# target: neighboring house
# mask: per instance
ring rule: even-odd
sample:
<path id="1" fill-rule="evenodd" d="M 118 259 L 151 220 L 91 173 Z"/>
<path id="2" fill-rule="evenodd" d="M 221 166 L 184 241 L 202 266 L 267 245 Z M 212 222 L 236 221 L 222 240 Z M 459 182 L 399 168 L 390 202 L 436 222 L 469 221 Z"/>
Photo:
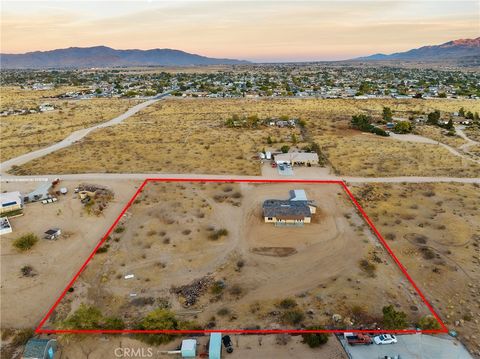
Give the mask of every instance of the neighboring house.
<path id="1" fill-rule="evenodd" d="M 263 202 L 263 214 L 265 223 L 273 223 L 276 225 L 302 225 L 305 223 L 311 223 L 312 215 L 316 213 L 316 207 L 313 203 L 313 201 L 308 200 L 304 190 L 292 190 L 290 193 L 290 199 L 286 200 L 269 199 Z"/>
<path id="2" fill-rule="evenodd" d="M 0 235 L 7 234 L 12 232 L 12 228 L 10 223 L 7 217 L 4 217 L 0 218 Z"/>
<path id="3" fill-rule="evenodd" d="M 53 359 L 57 350 L 57 341 L 54 339 L 39 339 L 31 338 L 27 343 L 24 350 L 23 354 L 22 359 Z"/>
<path id="4" fill-rule="evenodd" d="M 318 165 L 319 161 L 318 153 L 306 152 L 290 152 L 288 153 L 282 153 L 274 155 L 274 159 L 277 164 L 281 164 L 285 163 L 293 165 L 307 165 L 309 166 L 314 165 Z"/>
<path id="5" fill-rule="evenodd" d="M 50 191 L 52 184 L 49 180 L 48 182 L 43 183 L 33 191 L 28 194 L 25 198 L 26 203 L 27 202 L 33 202 L 51 198 Z"/>
<path id="6" fill-rule="evenodd" d="M 0 213 L 4 213 L 13 211 L 18 210 L 23 208 L 23 202 L 22 195 L 17 191 L 13 192 L 10 192 L 0 193 L 0 200 L 1 204 Z"/>

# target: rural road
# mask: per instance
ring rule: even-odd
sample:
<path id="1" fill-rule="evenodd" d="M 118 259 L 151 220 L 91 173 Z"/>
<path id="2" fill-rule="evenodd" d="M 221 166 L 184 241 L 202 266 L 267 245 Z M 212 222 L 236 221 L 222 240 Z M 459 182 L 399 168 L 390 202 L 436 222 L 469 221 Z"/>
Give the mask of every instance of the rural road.
<path id="1" fill-rule="evenodd" d="M 226 175 L 196 174 L 178 174 L 156 173 L 86 173 L 82 174 L 77 174 L 24 176 L 20 176 L 2 175 L 0 180 L 6 182 L 21 182 L 40 181 L 49 179 L 52 180 L 57 177 L 63 180 L 88 181 L 101 180 L 143 180 L 149 178 L 166 178 L 173 179 L 177 178 L 188 179 L 205 179 L 240 180 L 250 179 L 259 180 L 282 179 L 303 180 L 341 180 L 350 183 L 432 183 L 436 182 L 441 183 L 446 183 L 450 182 L 457 183 L 475 183 L 480 184 L 480 178 L 473 178 L 433 177 L 406 176 L 398 177 L 360 177 L 338 176 L 325 174 L 313 177 L 292 177 L 248 176 Z"/>
<path id="2" fill-rule="evenodd" d="M 169 95 L 169 93 L 165 93 L 158 95 L 151 99 L 141 103 L 131 108 L 124 113 L 113 119 L 88 128 L 83 129 L 72 132 L 70 135 L 63 140 L 47 147 L 13 158 L 2 163 L 0 163 L 0 173 L 6 173 L 14 166 L 18 166 L 51 153 L 69 146 L 85 137 L 94 130 L 108 127 L 116 125 L 135 114 L 163 98 Z"/>
<path id="3" fill-rule="evenodd" d="M 466 143 L 459 147 L 462 150 L 468 152 L 468 148 L 475 145 L 480 145 L 480 142 L 472 140 L 464 133 L 463 128 L 464 127 L 457 126 L 456 128 L 455 126 L 456 133 L 467 142 L 468 143 Z"/>

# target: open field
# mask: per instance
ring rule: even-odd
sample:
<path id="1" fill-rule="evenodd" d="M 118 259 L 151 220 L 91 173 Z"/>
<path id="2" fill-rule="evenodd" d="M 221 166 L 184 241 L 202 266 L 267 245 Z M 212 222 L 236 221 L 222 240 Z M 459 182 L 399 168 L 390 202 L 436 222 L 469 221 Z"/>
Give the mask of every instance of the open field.
<path id="1" fill-rule="evenodd" d="M 382 328 L 382 307 L 390 305 L 406 313 L 409 328 L 430 312 L 354 209 L 340 186 L 328 184 L 301 185 L 318 207 L 312 223 L 299 227 L 278 227 L 264 222 L 261 216 L 261 204 L 268 198 L 288 198 L 288 191 L 294 188 L 291 184 L 260 184 L 168 183 L 156 182 L 148 184 L 107 241 L 100 249 L 53 313 L 45 328 L 82 329 L 83 323 L 74 322 L 75 313 L 84 306 L 98 309 L 104 317 L 130 328 L 138 328 L 142 319 L 158 308 L 171 311 L 181 322 L 182 328 L 263 329 L 292 329 L 321 324 L 330 328 Z"/>
<path id="2" fill-rule="evenodd" d="M 168 99 L 154 105 L 112 128 L 95 131 L 77 144 L 21 166 L 14 173 L 21 174 L 72 173 L 95 172 L 147 172 L 229 174 L 256 175 L 260 173 L 260 165 L 251 157 L 264 148 L 278 150 L 284 143 L 294 147 L 291 138 L 293 133 L 298 138 L 298 148 L 313 140 L 319 143 L 333 169 L 339 174 L 364 176 L 427 175 L 477 176 L 480 171 L 480 166 L 462 159 L 435 145 L 403 142 L 361 134 L 348 128 L 351 114 L 364 113 L 379 117 L 384 106 L 389 106 L 398 114 L 432 110 L 455 111 L 460 107 L 475 109 L 479 106 L 476 102 L 464 100 L 336 100 L 288 99 Z M 267 127 L 251 128 L 227 128 L 224 121 L 234 115 L 257 115 L 261 118 L 286 116 L 299 118 L 306 121 L 305 130 Z M 270 145 L 267 140 L 269 136 L 276 142 Z"/>
<path id="3" fill-rule="evenodd" d="M 480 328 L 480 201 L 478 185 L 458 184 L 395 184 L 372 185 L 353 186 L 353 192 L 399 258 L 438 311 L 450 329 L 458 331 L 462 340 L 467 343 L 470 348 L 480 355 L 480 349 L 478 333 Z"/>
<path id="4" fill-rule="evenodd" d="M 125 204 L 135 191 L 139 183 L 132 181 L 123 181 L 116 183 L 95 182 L 98 184 L 107 186 L 114 191 L 114 196 L 100 216 L 90 215 L 86 212 L 77 196 L 73 194 L 73 190 L 79 183 L 62 181 L 60 185 L 69 188 L 69 194 L 60 196 L 58 202 L 46 205 L 39 203 L 27 204 L 24 209 L 24 215 L 10 220 L 14 233 L 2 235 L 1 240 L 1 328 L 35 328 L 72 277 L 83 263 Z M 40 238 L 33 248 L 23 253 L 12 246 L 14 240 L 27 233 L 32 233 Z M 1 182 L 2 191 L 20 190 L 26 193 L 34 189 L 38 183 L 15 182 L 9 183 Z M 60 239 L 53 241 L 43 239 L 44 231 L 57 227 L 64 232 Z M 27 275 L 23 275 L 21 269 L 28 266 L 33 270 Z"/>
<path id="5" fill-rule="evenodd" d="M 1 139 L 0 152 L 0 162 L 47 146 L 60 141 L 76 130 L 88 127 L 111 119 L 124 112 L 139 102 L 136 100 L 111 98 L 113 99 L 65 100 L 50 97 L 72 90 L 72 88 L 61 88 L 53 90 L 37 91 L 12 88 L 1 88 L 2 97 L 1 108 L 27 108 L 36 107 L 43 103 L 51 103 L 56 110 L 25 115 L 11 115 L 0 118 Z"/>

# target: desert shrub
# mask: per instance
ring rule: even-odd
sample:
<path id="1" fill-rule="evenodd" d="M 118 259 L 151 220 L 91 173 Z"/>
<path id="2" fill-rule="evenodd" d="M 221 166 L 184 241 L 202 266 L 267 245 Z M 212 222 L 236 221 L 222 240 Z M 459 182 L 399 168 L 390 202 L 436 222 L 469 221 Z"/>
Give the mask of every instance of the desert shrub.
<path id="1" fill-rule="evenodd" d="M 366 259 L 364 259 L 360 261 L 360 268 L 370 277 L 375 277 L 375 275 L 376 265 L 368 260 Z"/>
<path id="2" fill-rule="evenodd" d="M 120 225 L 121 226 L 117 226 L 114 231 L 116 233 L 121 233 L 125 231 L 125 227 L 124 227 Z"/>
<path id="3" fill-rule="evenodd" d="M 281 321 L 284 323 L 292 324 L 293 325 L 297 325 L 301 323 L 305 318 L 304 314 L 301 310 L 297 309 L 293 309 L 291 310 L 285 311 L 281 316 Z"/>
<path id="4" fill-rule="evenodd" d="M 107 245 L 105 245 L 97 249 L 96 253 L 106 253 L 108 251 L 109 247 L 108 243 Z"/>
<path id="5" fill-rule="evenodd" d="M 383 322 L 385 329 L 403 329 L 408 326 L 406 313 L 400 311 L 396 311 L 392 305 L 389 305 L 382 308 L 383 316 Z"/>
<path id="6" fill-rule="evenodd" d="M 210 290 L 212 294 L 217 295 L 223 292 L 225 285 L 223 281 L 215 281 L 212 286 Z"/>
<path id="7" fill-rule="evenodd" d="M 230 287 L 229 292 L 232 295 L 237 296 L 241 295 L 243 291 L 240 285 L 236 284 L 234 284 L 234 285 Z"/>
<path id="8" fill-rule="evenodd" d="M 228 230 L 226 229 L 219 229 L 213 232 L 213 233 L 209 235 L 209 239 L 213 240 L 217 240 L 224 236 L 227 236 L 228 234 Z"/>
<path id="9" fill-rule="evenodd" d="M 35 273 L 33 267 L 29 265 L 26 265 L 21 268 L 21 270 L 22 276 L 27 277 L 31 277 L 35 275 Z"/>
<path id="10" fill-rule="evenodd" d="M 28 233 L 18 238 L 13 242 L 13 246 L 19 250 L 22 251 L 26 251 L 30 249 L 37 243 L 39 239 L 36 235 L 32 233 Z"/>
<path id="11" fill-rule="evenodd" d="M 92 306 L 88 306 L 82 303 L 79 308 L 71 315 L 61 323 L 61 329 L 98 329 L 103 318 L 100 310 Z"/>
<path id="12" fill-rule="evenodd" d="M 223 307 L 224 308 L 220 308 L 217 312 L 218 315 L 221 316 L 225 316 L 230 314 L 231 312 L 229 308 Z"/>
<path id="13" fill-rule="evenodd" d="M 304 333 L 306 334 L 302 334 L 302 342 L 306 344 L 311 348 L 316 348 L 321 346 L 327 343 L 328 341 L 328 334 L 324 333 Z M 306 330 L 321 330 L 324 328 L 320 326 L 311 326 L 306 328 Z"/>
<path id="14" fill-rule="evenodd" d="M 286 298 L 279 302 L 279 307 L 283 309 L 289 309 L 293 308 L 297 306 L 297 301 L 296 303 L 295 299 L 290 298 Z"/>
<path id="15" fill-rule="evenodd" d="M 281 152 L 284 153 L 288 153 L 288 152 L 290 148 L 291 147 L 287 145 L 283 145 L 280 149 Z"/>
<path id="16" fill-rule="evenodd" d="M 434 251 L 427 247 L 423 247 L 419 249 L 424 259 L 429 260 L 434 259 L 435 257 L 435 255 Z"/>
<path id="17" fill-rule="evenodd" d="M 428 330 L 441 329 L 441 327 L 439 323 L 434 316 L 430 315 L 425 315 L 427 316 L 424 316 L 419 320 L 418 327 L 423 330 Z"/>

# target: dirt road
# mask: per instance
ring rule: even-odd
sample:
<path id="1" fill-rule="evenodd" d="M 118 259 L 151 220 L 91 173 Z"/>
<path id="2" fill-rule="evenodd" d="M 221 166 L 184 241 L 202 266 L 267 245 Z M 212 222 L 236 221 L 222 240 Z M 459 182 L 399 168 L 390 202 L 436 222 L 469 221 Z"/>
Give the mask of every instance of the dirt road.
<path id="1" fill-rule="evenodd" d="M 82 139 L 94 130 L 108 127 L 116 125 L 140 111 L 169 95 L 169 93 L 165 93 L 157 96 L 151 99 L 141 103 L 133 107 L 119 116 L 113 119 L 91 127 L 75 131 L 63 140 L 50 146 L 10 159 L 0 164 L 0 173 L 5 173 L 10 170 L 14 166 L 18 166 L 56 151 L 70 146 L 76 142 Z"/>

